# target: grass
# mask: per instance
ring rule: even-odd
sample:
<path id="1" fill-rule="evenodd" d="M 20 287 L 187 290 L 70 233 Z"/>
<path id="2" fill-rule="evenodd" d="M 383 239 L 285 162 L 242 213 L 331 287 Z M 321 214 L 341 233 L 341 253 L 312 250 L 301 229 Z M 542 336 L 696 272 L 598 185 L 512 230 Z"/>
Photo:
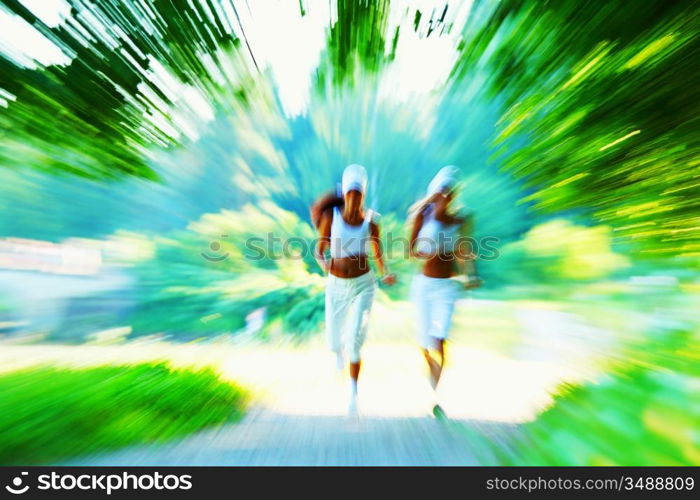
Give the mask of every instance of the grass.
<path id="1" fill-rule="evenodd" d="M 110 450 L 128 445 L 161 442 L 211 426 L 234 421 L 241 416 L 248 396 L 242 389 L 223 381 L 210 369 L 196 371 L 170 368 L 167 364 L 144 363 L 124 366 L 107 366 L 79 369 L 37 367 L 0 375 L 0 465 L 29 465 L 54 463 L 81 455 Z"/>
<path id="2" fill-rule="evenodd" d="M 660 465 L 679 466 L 700 465 L 700 330 L 688 304 L 698 300 L 694 297 L 650 292 L 642 288 L 617 296 L 596 297 L 594 292 L 610 291 L 591 287 L 581 293 L 582 299 L 552 301 L 531 306 L 538 309 L 542 305 L 576 315 L 589 325 L 609 332 L 615 342 L 614 348 L 601 353 L 598 363 L 603 371 L 595 380 L 572 385 L 564 384 L 558 388 L 552 405 L 533 421 L 519 425 L 507 447 L 490 444 L 490 438 L 463 426 L 463 430 L 473 442 L 481 445 L 473 448 L 483 462 L 492 464 L 526 466 L 567 466 L 594 465 L 653 466 Z M 493 296 L 498 302 L 486 312 L 482 305 L 473 313 L 466 309 L 455 314 L 455 326 L 461 330 L 476 333 L 469 340 L 502 353 L 509 353 L 515 343 L 524 339 L 516 324 L 508 325 L 512 312 L 526 298 L 515 294 L 506 302 L 503 297 Z"/>
<path id="3" fill-rule="evenodd" d="M 617 465 L 640 466 L 659 465 L 684 466 L 700 464 L 700 407 L 697 403 L 700 399 L 700 367 L 699 361 L 700 344 L 691 332 L 678 331 L 628 346 L 629 352 L 612 372 L 596 383 L 564 388 L 552 407 L 522 429 L 526 437 L 517 448 L 518 456 L 503 461 L 508 465 Z"/>

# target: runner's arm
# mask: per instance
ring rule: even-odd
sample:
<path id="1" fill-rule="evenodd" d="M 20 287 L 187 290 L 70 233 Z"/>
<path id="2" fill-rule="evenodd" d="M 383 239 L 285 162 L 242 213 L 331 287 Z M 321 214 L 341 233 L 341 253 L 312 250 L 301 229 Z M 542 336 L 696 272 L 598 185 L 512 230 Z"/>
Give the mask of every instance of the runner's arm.
<path id="1" fill-rule="evenodd" d="M 325 253 L 330 247 L 330 232 L 331 220 L 330 213 L 327 211 L 322 214 L 319 217 L 318 227 L 319 237 L 315 248 L 314 257 L 324 273 L 328 273 L 330 270 L 330 261 L 326 257 Z"/>
<path id="2" fill-rule="evenodd" d="M 468 215 L 460 227 L 460 238 L 456 254 L 458 265 L 466 279 L 465 284 L 465 288 L 476 288 L 481 284 L 481 280 L 478 276 L 476 260 L 477 256 L 475 252 L 473 235 L 474 233 L 474 226 L 473 215 Z"/>
<path id="3" fill-rule="evenodd" d="M 424 218 L 422 211 L 415 216 L 409 242 L 409 256 L 417 256 L 415 249 L 416 241 L 417 243 L 418 235 L 422 227 Z"/>
<path id="4" fill-rule="evenodd" d="M 394 284 L 396 280 L 395 276 L 388 271 L 384 258 L 380 236 L 379 226 L 374 222 L 370 222 L 370 241 L 379 272 L 381 276 L 382 281 L 387 284 L 390 285 Z"/>

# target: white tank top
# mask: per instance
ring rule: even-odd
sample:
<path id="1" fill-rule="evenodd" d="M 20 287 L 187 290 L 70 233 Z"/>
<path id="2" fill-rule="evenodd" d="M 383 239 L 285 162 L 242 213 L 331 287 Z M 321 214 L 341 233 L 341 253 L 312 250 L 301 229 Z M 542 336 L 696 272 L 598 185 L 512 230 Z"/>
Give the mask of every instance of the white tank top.
<path id="1" fill-rule="evenodd" d="M 332 258 L 341 258 L 362 255 L 368 255 L 367 246 L 370 234 L 369 225 L 370 224 L 372 211 L 367 209 L 362 225 L 357 226 L 353 226 L 346 223 L 343 218 L 341 212 L 338 207 L 334 207 L 330 235 L 330 253 Z"/>
<path id="2" fill-rule="evenodd" d="M 453 253 L 458 242 L 460 224 L 446 224 L 435 219 L 433 204 L 429 205 L 424 214 L 423 223 L 416 240 L 416 250 L 421 253 L 427 255 L 446 254 Z"/>

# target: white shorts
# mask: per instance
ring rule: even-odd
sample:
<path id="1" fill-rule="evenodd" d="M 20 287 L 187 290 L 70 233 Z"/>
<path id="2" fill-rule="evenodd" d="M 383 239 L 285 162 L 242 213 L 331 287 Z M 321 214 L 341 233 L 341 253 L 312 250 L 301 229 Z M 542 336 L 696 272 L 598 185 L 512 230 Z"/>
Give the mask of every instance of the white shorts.
<path id="1" fill-rule="evenodd" d="M 350 363 L 356 363 L 360 361 L 360 351 L 366 337 L 370 312 L 375 292 L 375 280 L 371 271 L 361 276 L 354 278 L 340 278 L 330 274 L 327 279 L 325 302 L 326 331 L 329 348 L 335 352 L 342 352 L 344 347 Z"/>
<path id="2" fill-rule="evenodd" d="M 423 348 L 428 349 L 435 348 L 435 339 L 446 339 L 448 335 L 455 303 L 459 294 L 460 285 L 458 281 L 448 278 L 433 278 L 420 274 L 414 277 L 411 288 L 411 296 L 417 312 L 417 321 L 419 340 Z"/>

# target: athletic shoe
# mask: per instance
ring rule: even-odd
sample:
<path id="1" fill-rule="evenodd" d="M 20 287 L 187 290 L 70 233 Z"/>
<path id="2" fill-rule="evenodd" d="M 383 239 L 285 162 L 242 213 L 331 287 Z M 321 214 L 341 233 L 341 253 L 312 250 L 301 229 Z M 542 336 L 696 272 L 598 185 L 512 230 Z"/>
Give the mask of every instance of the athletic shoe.
<path id="1" fill-rule="evenodd" d="M 440 405 L 437 404 L 433 406 L 432 411 L 433 414 L 436 419 L 443 420 L 447 418 L 447 417 L 444 411 Z"/>

